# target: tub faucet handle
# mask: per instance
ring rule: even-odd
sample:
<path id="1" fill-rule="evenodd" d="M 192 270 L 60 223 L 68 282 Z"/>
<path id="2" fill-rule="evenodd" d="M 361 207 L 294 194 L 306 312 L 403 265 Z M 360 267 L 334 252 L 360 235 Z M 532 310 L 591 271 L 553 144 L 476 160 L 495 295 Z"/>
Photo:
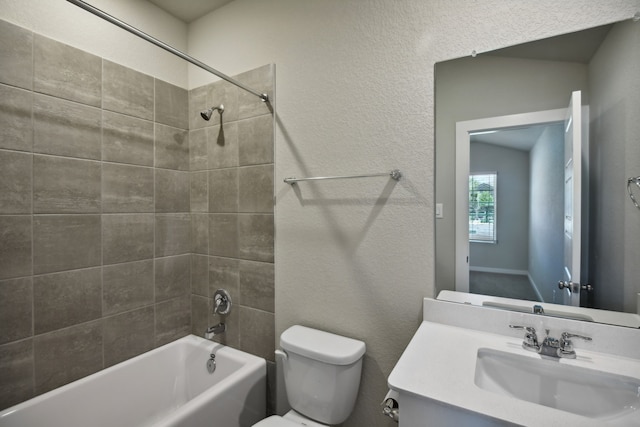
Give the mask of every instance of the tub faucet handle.
<path id="1" fill-rule="evenodd" d="M 216 314 L 225 315 L 229 313 L 231 308 L 232 303 L 230 295 L 226 290 L 222 289 L 218 289 L 214 294 L 214 304 L 213 313 Z"/>

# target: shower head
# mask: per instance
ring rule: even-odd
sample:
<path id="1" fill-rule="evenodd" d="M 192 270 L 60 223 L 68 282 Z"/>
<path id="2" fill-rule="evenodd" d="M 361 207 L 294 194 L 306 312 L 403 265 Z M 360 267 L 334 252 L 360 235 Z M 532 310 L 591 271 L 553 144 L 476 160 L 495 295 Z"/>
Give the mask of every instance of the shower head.
<path id="1" fill-rule="evenodd" d="M 202 111 L 200 113 L 201 116 L 204 120 L 209 121 L 213 112 L 213 109 L 208 109 L 210 110 Z"/>
<path id="2" fill-rule="evenodd" d="M 216 107 L 212 107 L 199 113 L 204 120 L 209 121 L 212 115 L 215 110 L 219 110 L 218 111 L 221 116 L 224 111 L 224 107 L 221 103 L 220 105 Z"/>

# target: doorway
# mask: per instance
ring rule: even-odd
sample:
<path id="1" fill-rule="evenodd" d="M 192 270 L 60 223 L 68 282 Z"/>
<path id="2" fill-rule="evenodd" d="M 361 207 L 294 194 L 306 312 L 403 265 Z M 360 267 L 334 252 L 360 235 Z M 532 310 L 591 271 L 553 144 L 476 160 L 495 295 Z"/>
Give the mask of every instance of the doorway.
<path id="1" fill-rule="evenodd" d="M 545 111 L 481 119 L 457 123 L 456 130 L 456 272 L 456 290 L 511 298 L 562 303 L 560 291 L 543 295 L 544 286 L 536 282 L 556 283 L 562 275 L 563 167 L 562 125 L 567 109 Z M 493 215 L 480 215 L 481 220 L 495 220 L 495 239 L 488 241 L 475 240 L 469 230 L 486 228 L 487 224 L 470 224 L 479 220 L 473 204 L 476 196 L 470 192 L 472 176 L 479 173 L 486 174 L 489 170 L 497 172 L 497 177 Z M 548 248 L 556 248 L 558 253 L 550 252 Z"/>

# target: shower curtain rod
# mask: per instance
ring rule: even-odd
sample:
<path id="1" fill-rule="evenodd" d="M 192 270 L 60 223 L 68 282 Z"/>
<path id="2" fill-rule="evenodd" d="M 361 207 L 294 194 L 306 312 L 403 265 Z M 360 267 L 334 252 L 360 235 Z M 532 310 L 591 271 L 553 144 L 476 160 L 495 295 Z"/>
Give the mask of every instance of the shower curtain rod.
<path id="1" fill-rule="evenodd" d="M 269 102 L 269 98 L 267 94 L 256 91 L 250 88 L 236 80 L 218 71 L 198 60 L 151 36 L 132 26 L 81 0 L 66 0 L 69 2 L 107 21 L 145 40 L 183 59 L 198 67 L 203 69 L 240 88 L 258 97 L 264 102 Z"/>

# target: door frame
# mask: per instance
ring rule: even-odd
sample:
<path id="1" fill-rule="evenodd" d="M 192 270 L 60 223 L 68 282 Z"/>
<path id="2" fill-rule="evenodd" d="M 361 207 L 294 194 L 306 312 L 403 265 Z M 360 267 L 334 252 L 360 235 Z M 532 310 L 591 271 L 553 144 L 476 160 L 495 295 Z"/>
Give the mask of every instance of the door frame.
<path id="1" fill-rule="evenodd" d="M 469 252 L 468 207 L 469 201 L 468 193 L 470 166 L 470 133 L 503 128 L 516 128 L 531 125 L 564 122 L 567 108 L 556 109 L 486 118 L 456 122 L 456 136 L 455 157 L 456 161 L 455 184 L 455 290 L 469 293 L 469 265 L 468 260 Z"/>

